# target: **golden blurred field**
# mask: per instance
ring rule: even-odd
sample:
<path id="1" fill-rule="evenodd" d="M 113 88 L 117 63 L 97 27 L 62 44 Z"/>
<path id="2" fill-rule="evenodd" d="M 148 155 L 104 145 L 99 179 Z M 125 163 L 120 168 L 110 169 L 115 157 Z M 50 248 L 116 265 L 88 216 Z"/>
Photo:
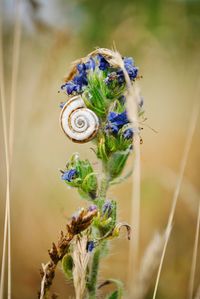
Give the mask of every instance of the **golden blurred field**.
<path id="1" fill-rule="evenodd" d="M 59 169 L 64 167 L 67 160 L 73 152 L 80 152 L 83 157 L 90 157 L 95 160 L 90 143 L 81 146 L 71 143 L 64 135 L 60 129 L 58 120 L 60 111 L 59 104 L 65 98 L 58 91 L 71 61 L 83 56 L 97 46 L 111 48 L 114 41 L 121 54 L 134 57 L 143 79 L 139 82 L 144 98 L 147 124 L 158 132 L 154 132 L 145 125 L 143 132 L 143 143 L 141 147 L 141 221 L 139 258 L 142 258 L 144 251 L 156 232 L 162 232 L 166 226 L 176 182 L 194 101 L 199 95 L 200 69 L 199 71 L 200 49 L 199 29 L 200 25 L 200 2 L 196 0 L 184 1 L 180 0 L 116 1 L 94 1 L 90 0 L 78 1 L 67 0 L 51 1 L 40 0 L 31 2 L 21 0 L 21 35 L 19 68 L 16 92 L 15 125 L 13 159 L 11 170 L 11 211 L 12 233 L 12 299 L 36 299 L 40 281 L 39 270 L 41 263 L 49 260 L 47 251 L 52 241 L 56 241 L 60 230 L 64 228 L 67 220 L 76 209 L 86 203 L 80 200 L 78 193 L 68 188 L 60 179 Z M 157 299 L 169 299 L 188 298 L 188 290 L 197 215 L 197 208 L 200 197 L 199 183 L 200 171 L 200 153 L 199 146 L 200 120 L 194 135 L 176 211 L 172 233 L 167 250 L 158 290 Z M 4 1 L 2 9 L 3 15 L 3 38 L 7 118 L 9 118 L 13 44 L 13 28 L 15 20 L 12 1 Z M 110 255 L 104 260 L 101 271 L 101 278 L 115 277 L 121 279 L 126 284 L 128 277 L 128 242 L 123 235 L 120 239 L 113 241 Z M 130 213 L 132 182 L 130 178 L 125 182 L 111 189 L 109 196 L 119 201 L 119 220 L 130 222 Z M 1 120 L 0 129 L 0 245 L 3 241 L 3 229 L 5 205 L 5 159 L 2 126 Z M 73 285 L 66 283 L 62 273 L 58 271 L 53 288 L 60 294 L 59 298 L 73 298 Z M 195 293 L 200 283 L 200 255 L 198 254 L 195 282 Z M 146 299 L 150 299 L 154 288 L 156 273 L 153 274 Z M 127 171 L 132 167 L 132 159 L 127 165 Z"/>

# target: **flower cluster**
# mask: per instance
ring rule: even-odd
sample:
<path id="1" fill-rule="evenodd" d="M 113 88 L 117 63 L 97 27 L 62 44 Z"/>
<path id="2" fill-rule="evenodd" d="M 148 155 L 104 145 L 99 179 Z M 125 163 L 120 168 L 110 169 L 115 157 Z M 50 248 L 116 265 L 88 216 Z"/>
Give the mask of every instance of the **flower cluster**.
<path id="1" fill-rule="evenodd" d="M 76 68 L 76 74 L 72 80 L 62 85 L 61 88 L 63 90 L 69 95 L 76 94 L 83 92 L 84 87 L 88 85 L 88 77 L 87 79 L 88 72 L 93 71 L 94 71 L 95 67 L 95 60 L 92 58 L 91 58 L 85 63 L 79 63 Z"/>
<path id="2" fill-rule="evenodd" d="M 123 57 L 124 65 L 124 66 L 129 76 L 130 80 L 134 81 L 136 78 L 138 74 L 138 69 L 139 68 L 135 67 L 133 59 L 130 57 L 125 57 L 124 59 Z M 119 69 L 116 69 L 116 70 L 108 74 L 108 75 L 105 80 L 106 84 L 109 85 L 114 81 L 117 81 L 118 84 L 121 85 L 125 83 L 125 79 L 124 75 L 123 70 Z"/>
<path id="3" fill-rule="evenodd" d="M 82 93 L 86 90 L 89 83 L 91 77 L 95 73 L 99 78 L 99 76 L 103 79 L 102 84 L 103 82 L 108 86 L 108 90 L 111 89 L 110 92 L 113 88 L 118 90 L 118 87 L 124 86 L 125 82 L 124 74 L 122 69 L 112 67 L 103 55 L 98 54 L 95 56 L 90 58 L 85 62 L 78 63 L 76 67 L 75 74 L 72 79 L 61 86 L 61 89 L 65 91 L 69 95 L 74 95 Z M 135 67 L 133 59 L 130 57 L 124 57 L 123 59 L 125 68 L 129 76 L 130 80 L 134 81 L 137 77 L 138 73 L 138 69 L 139 68 Z M 109 95 L 109 91 L 108 93 L 107 95 Z"/>
<path id="4" fill-rule="evenodd" d="M 82 160 L 80 159 L 78 154 L 74 154 L 68 162 L 64 171 L 61 171 L 61 179 L 64 180 L 67 185 L 73 187 L 77 188 L 80 194 L 84 197 L 88 199 L 92 199 L 92 200 L 96 198 L 97 187 L 98 187 L 96 175 L 91 164 L 88 160 Z"/>

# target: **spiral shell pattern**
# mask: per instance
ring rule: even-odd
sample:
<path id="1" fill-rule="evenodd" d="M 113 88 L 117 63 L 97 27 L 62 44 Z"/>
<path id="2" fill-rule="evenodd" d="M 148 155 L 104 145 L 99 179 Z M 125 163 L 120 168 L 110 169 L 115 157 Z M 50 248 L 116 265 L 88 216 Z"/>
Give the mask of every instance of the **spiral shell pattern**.
<path id="1" fill-rule="evenodd" d="M 67 101 L 67 102 L 62 109 L 60 118 L 61 126 L 66 135 L 73 141 L 79 143 L 85 143 L 89 141 L 94 138 L 97 133 L 99 126 L 99 122 L 98 118 L 94 112 L 87 108 L 86 107 L 84 102 L 81 96 L 76 96 Z"/>

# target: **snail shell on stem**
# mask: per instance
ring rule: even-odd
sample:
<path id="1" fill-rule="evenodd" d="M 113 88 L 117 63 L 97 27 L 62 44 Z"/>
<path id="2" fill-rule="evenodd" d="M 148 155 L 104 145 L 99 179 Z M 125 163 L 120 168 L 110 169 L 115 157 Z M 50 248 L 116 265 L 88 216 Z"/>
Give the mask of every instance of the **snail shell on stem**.
<path id="1" fill-rule="evenodd" d="M 97 133 L 99 126 L 99 120 L 95 113 L 86 107 L 84 102 L 81 96 L 74 96 L 74 97 L 67 101 L 67 102 L 64 106 L 61 112 L 60 119 L 61 126 L 64 132 L 67 136 L 69 138 L 73 141 L 79 143 L 85 143 L 89 141 L 95 137 Z"/>

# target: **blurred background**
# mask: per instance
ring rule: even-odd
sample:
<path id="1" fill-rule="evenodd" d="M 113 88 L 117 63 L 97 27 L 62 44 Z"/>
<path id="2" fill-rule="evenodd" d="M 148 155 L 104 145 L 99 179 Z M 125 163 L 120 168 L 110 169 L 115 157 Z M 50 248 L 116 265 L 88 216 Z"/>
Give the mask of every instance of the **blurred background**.
<path id="1" fill-rule="evenodd" d="M 57 0 L 20 0 L 20 27 L 21 32 L 17 86 L 15 90 L 16 96 L 13 158 L 11 176 L 12 263 L 13 299 L 32 299 L 37 297 L 40 281 L 39 269 L 42 262 L 47 262 L 49 257 L 47 251 L 53 241 L 57 241 L 60 230 L 65 228 L 65 224 L 73 212 L 85 204 L 74 190 L 68 188 L 60 179 L 59 169 L 64 168 L 66 162 L 73 152 L 80 152 L 82 157 L 88 157 L 95 161 L 95 157 L 90 148 L 92 144 L 78 145 L 70 142 L 61 131 L 59 124 L 60 102 L 65 100 L 65 95 L 57 93 L 72 61 L 84 56 L 98 46 L 111 48 L 114 41 L 122 56 L 133 56 L 143 78 L 140 84 L 145 103 L 145 108 L 148 126 L 152 127 L 157 133 L 145 126 L 142 133 L 141 158 L 142 175 L 141 186 L 141 222 L 139 254 L 141 258 L 156 232 L 161 232 L 166 226 L 178 173 L 194 101 L 198 95 L 200 50 L 200 0 L 123 0 Z M 199 142 L 200 124 L 199 120 L 194 136 L 176 211 L 173 229 L 166 255 L 158 291 L 157 298 L 168 299 L 187 298 L 199 196 L 200 158 Z M 12 0 L 4 0 L 2 7 L 4 60 L 6 91 L 6 110 L 9 118 L 13 46 L 13 34 L 15 19 L 15 6 Z M 125 285 L 128 280 L 128 243 L 124 234 L 120 239 L 113 241 L 110 255 L 103 261 L 100 278 L 105 279 L 112 277 L 121 279 Z M 126 182 L 112 188 L 109 192 L 109 197 L 117 200 L 119 204 L 119 220 L 130 222 L 130 214 L 132 181 L 130 177 Z M 0 244 L 2 244 L 5 203 L 5 159 L 3 143 L 2 120 L 0 126 Z M 73 285 L 66 282 L 59 268 L 52 289 L 59 293 L 59 298 L 73 298 Z M 151 277 L 148 290 L 144 298 L 151 298 L 156 278 L 155 273 Z M 195 285 L 195 293 L 200 282 L 200 254 L 198 257 Z M 133 160 L 127 163 L 127 172 L 132 166 Z"/>

